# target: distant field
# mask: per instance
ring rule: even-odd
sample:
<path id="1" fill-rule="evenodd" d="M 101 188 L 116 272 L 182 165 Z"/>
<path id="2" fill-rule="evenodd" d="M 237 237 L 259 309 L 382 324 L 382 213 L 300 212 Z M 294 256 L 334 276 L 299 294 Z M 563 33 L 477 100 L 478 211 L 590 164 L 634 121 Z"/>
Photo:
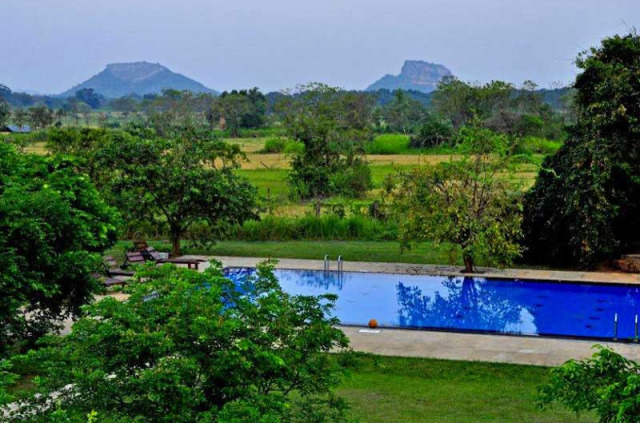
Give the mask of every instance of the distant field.
<path id="1" fill-rule="evenodd" d="M 271 198 L 274 202 L 275 209 L 271 210 L 275 215 L 299 215 L 309 211 L 309 207 L 295 202 L 289 199 L 289 192 L 287 184 L 287 171 L 290 167 L 290 155 L 282 153 L 262 154 L 266 141 L 283 138 L 263 136 L 241 138 L 224 138 L 229 142 L 240 146 L 241 150 L 247 155 L 247 159 L 241 163 L 241 169 L 237 172 L 246 178 L 258 188 L 260 194 Z M 369 199 L 377 197 L 387 175 L 409 170 L 419 166 L 431 165 L 451 160 L 460 159 L 460 155 L 434 150 L 427 154 L 406 148 L 401 146 L 408 144 L 409 137 L 401 134 L 385 134 L 377 136 L 371 145 L 379 146 L 367 150 L 371 152 L 365 156 L 370 166 L 372 175 L 373 189 L 364 196 Z M 521 164 L 514 175 L 515 179 L 522 183 L 523 189 L 530 187 L 533 183 L 537 174 L 537 166 L 533 164 Z M 25 151 L 44 155 L 47 151 L 44 142 L 36 142 L 26 146 Z M 545 156 L 541 154 L 533 154 L 530 159 L 535 163 L 540 163 Z M 389 144 L 388 148 L 380 146 Z M 433 154 L 439 151 L 442 154 Z"/>

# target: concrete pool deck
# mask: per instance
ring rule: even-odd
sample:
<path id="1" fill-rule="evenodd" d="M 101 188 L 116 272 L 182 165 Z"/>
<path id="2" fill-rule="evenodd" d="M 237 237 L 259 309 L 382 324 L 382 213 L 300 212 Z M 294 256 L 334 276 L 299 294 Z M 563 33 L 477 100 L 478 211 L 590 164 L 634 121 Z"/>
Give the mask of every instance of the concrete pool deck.
<path id="1" fill-rule="evenodd" d="M 491 278 L 522 279 L 571 282 L 590 282 L 620 284 L 640 284 L 640 274 L 636 274 L 617 272 L 591 272 L 526 269 L 510 269 L 480 268 L 480 273 L 462 273 L 460 266 L 407 264 L 403 263 L 359 262 L 343 261 L 343 271 L 381 273 L 408 274 L 443 276 L 469 276 Z M 185 258 L 215 259 L 221 261 L 224 266 L 235 267 L 254 267 L 258 263 L 268 258 L 219 256 L 215 257 L 208 256 L 186 255 Z M 324 260 L 284 259 L 278 259 L 277 268 L 290 269 L 324 270 Z M 330 262 L 330 270 L 337 270 L 337 263 L 334 258 Z"/>
<path id="2" fill-rule="evenodd" d="M 453 332 L 392 329 L 379 328 L 379 333 L 361 332 L 363 328 L 349 326 L 341 328 L 349 338 L 353 350 L 381 355 L 479 361 L 550 366 L 556 366 L 570 359 L 585 359 L 593 354 L 592 346 L 596 344 L 609 346 L 629 359 L 640 361 L 640 345 L 628 343 L 536 337 L 457 333 Z M 472 276 L 517 279 L 531 279 L 551 281 L 612 283 L 617 284 L 640 284 L 640 275 L 635 274 L 599 272 L 582 272 L 526 269 L 482 269 L 483 273 L 473 274 L 462 274 L 459 267 L 426 265 L 366 262 L 352 262 L 344 261 L 343 271 L 406 274 L 418 274 L 442 276 Z M 319 260 L 280 259 L 277 268 L 294 269 L 324 270 L 324 262 Z M 235 267 L 252 267 L 267 258 L 186 256 L 190 258 L 218 259 L 224 266 Z M 338 270 L 335 260 L 330 263 L 330 270 Z"/>

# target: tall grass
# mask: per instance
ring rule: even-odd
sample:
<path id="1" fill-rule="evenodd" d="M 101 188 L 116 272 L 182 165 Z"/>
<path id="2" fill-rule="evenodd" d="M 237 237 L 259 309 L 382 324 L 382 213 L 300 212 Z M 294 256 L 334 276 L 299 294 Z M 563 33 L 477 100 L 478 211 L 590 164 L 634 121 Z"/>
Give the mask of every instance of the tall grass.
<path id="1" fill-rule="evenodd" d="M 333 215 L 327 215 L 318 217 L 309 215 L 299 218 L 269 216 L 259 221 L 247 221 L 241 226 L 234 226 L 227 239 L 246 241 L 279 241 L 302 240 L 363 240 L 372 241 L 393 240 L 397 239 L 397 224 L 390 222 L 385 222 L 368 217 L 355 215 L 344 218 Z"/>
<path id="2" fill-rule="evenodd" d="M 382 155 L 399 154 L 406 154 L 415 152 L 409 149 L 409 145 L 410 139 L 408 135 L 398 134 L 382 134 L 376 136 L 373 140 L 365 145 L 365 150 L 367 154 L 378 154 Z"/>

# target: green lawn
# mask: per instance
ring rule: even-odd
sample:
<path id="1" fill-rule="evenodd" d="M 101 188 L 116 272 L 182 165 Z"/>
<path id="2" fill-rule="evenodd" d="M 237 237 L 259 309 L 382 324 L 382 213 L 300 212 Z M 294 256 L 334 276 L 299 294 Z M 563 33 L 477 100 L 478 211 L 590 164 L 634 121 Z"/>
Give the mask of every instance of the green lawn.
<path id="1" fill-rule="evenodd" d="M 448 246 L 431 243 L 424 243 L 404 253 L 400 252 L 399 243 L 390 241 L 386 242 L 366 241 L 306 241 L 264 242 L 222 241 L 208 247 L 195 249 L 191 248 L 185 243 L 183 249 L 183 254 L 196 254 L 226 256 L 267 257 L 307 259 L 322 259 L 326 253 L 334 260 L 339 254 L 347 261 L 358 261 L 427 264 L 447 264 L 451 263 Z M 131 241 L 120 241 L 108 254 L 116 256 L 118 261 L 122 261 L 125 249 L 131 247 Z M 158 241 L 149 241 L 155 248 L 161 251 L 170 251 L 170 246 L 168 242 Z M 461 260 L 456 260 L 454 264 L 461 264 Z"/>
<path id="2" fill-rule="evenodd" d="M 400 423 L 427 422 L 431 423 L 504 422 L 524 423 L 529 422 L 596 422 L 592 416 L 576 417 L 560 409 L 541 410 L 536 407 L 536 388 L 546 380 L 548 369 L 544 367 L 426 359 L 367 356 L 362 361 L 361 365 L 352 370 L 351 375 L 340 387 L 339 394 L 350 402 L 352 415 L 364 423 Z"/>

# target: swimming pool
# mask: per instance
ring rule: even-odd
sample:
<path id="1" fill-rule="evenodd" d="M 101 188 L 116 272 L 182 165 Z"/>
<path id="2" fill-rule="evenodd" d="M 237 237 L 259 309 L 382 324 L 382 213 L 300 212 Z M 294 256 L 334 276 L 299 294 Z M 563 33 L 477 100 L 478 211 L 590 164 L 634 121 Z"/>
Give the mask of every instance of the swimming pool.
<path id="1" fill-rule="evenodd" d="M 331 293 L 338 295 L 335 315 L 345 325 L 366 325 L 370 319 L 376 319 L 381 327 L 425 329 L 522 335 L 631 340 L 636 336 L 636 315 L 640 314 L 640 286 L 494 279 L 482 278 L 348 272 L 333 272 L 277 269 L 275 273 L 284 291 L 296 295 L 317 295 Z M 255 269 L 243 268 L 226 268 L 225 273 L 229 278 L 238 281 L 253 273 Z M 618 319 L 617 330 L 613 320 L 617 313 Z"/>

